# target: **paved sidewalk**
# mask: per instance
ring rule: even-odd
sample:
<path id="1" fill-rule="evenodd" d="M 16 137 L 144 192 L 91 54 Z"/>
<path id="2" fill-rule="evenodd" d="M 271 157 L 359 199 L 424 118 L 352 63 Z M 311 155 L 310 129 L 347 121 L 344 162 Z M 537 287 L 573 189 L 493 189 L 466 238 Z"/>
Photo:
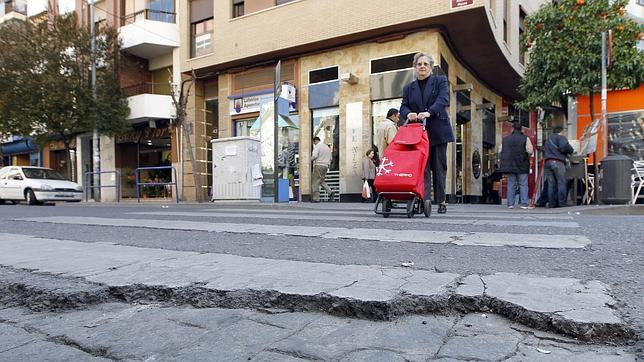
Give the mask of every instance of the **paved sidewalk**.
<path id="1" fill-rule="evenodd" d="M 169 301 L 203 307 L 284 308 L 296 311 L 319 311 L 337 315 L 389 321 L 402 315 L 435 313 L 444 314 L 467 311 L 492 311 L 518 322 L 544 330 L 549 330 L 590 341 L 621 341 L 631 337 L 633 333 L 614 311 L 615 301 L 610 295 L 606 286 L 597 281 L 583 283 L 577 279 L 544 277 L 507 273 L 462 276 L 450 273 L 438 273 L 408 268 L 389 268 L 378 266 L 342 265 L 243 257 L 233 255 L 152 249 L 117 245 L 108 243 L 90 243 L 42 238 L 13 234 L 0 234 L 0 265 L 13 268 L 68 277 L 75 277 L 100 286 L 91 296 L 97 304 L 115 296 L 128 301 Z M 48 283 L 37 286 L 21 285 L 23 289 L 35 289 L 41 299 L 46 300 L 50 297 L 56 300 L 87 298 L 87 294 L 67 294 Z M 4 287 L 15 289 L 25 282 L 3 280 Z"/>

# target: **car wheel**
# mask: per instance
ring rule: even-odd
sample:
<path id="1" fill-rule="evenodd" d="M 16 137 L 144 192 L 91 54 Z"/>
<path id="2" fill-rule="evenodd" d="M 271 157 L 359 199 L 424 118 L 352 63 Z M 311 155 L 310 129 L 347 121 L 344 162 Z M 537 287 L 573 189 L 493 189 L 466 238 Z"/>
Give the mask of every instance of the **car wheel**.
<path id="1" fill-rule="evenodd" d="M 34 205 L 38 204 L 38 200 L 36 198 L 34 193 L 31 189 L 27 189 L 25 192 L 25 196 L 26 202 L 28 205 Z"/>

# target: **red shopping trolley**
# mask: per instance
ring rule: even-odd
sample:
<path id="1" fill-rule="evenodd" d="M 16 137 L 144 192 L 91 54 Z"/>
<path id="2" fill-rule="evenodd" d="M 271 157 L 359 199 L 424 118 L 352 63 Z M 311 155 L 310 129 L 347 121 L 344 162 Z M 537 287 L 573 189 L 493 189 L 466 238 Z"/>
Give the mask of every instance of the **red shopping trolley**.
<path id="1" fill-rule="evenodd" d="M 431 213 L 431 203 L 429 195 L 424 195 L 424 173 L 429 155 L 429 139 L 423 123 L 409 123 L 399 128 L 399 129 L 390 145 L 386 148 L 376 171 L 374 185 L 378 195 L 374 209 L 375 214 L 381 214 L 386 218 L 392 215 L 405 215 L 410 219 L 416 214 L 423 214 L 428 218 Z"/>

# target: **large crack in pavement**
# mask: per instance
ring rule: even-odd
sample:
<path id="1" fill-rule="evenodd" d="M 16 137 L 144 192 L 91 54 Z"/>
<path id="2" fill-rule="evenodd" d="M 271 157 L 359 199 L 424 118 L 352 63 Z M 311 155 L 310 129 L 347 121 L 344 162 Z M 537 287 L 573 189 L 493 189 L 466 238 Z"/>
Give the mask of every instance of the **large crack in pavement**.
<path id="1" fill-rule="evenodd" d="M 407 292 L 399 292 L 389 300 L 363 300 L 324 293 L 310 294 L 293 294 L 272 290 L 243 289 L 239 290 L 223 290 L 207 288 L 202 284 L 198 283 L 183 287 L 154 286 L 138 284 L 109 286 L 86 282 L 78 278 L 72 278 L 15 270 L 3 274 L 0 278 L 0 303 L 24 306 L 35 311 L 53 311 L 85 308 L 89 305 L 114 302 L 141 303 L 159 303 L 171 305 L 188 305 L 199 308 L 216 308 L 269 310 L 274 309 L 295 312 L 320 312 L 336 316 L 373 320 L 389 321 L 405 315 L 425 315 L 429 314 L 448 315 L 461 315 L 474 312 L 492 312 L 515 322 L 540 330 L 553 332 L 588 342 L 608 342 L 622 344 L 633 343 L 635 338 L 633 330 L 623 323 L 587 323 L 565 318 L 558 314 L 532 311 L 514 303 L 485 295 L 460 295 L 453 286 L 433 295 L 413 295 Z"/>

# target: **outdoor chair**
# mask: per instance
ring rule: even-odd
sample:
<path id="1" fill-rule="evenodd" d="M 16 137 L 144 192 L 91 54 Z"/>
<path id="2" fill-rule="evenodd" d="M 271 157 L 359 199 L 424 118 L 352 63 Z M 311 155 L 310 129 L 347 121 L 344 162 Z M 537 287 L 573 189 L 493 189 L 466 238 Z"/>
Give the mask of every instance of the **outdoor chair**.
<path id="1" fill-rule="evenodd" d="M 631 176 L 632 181 L 631 182 L 631 191 L 632 195 L 631 204 L 636 204 L 641 192 L 644 187 L 644 161 L 640 160 L 641 161 L 634 161 L 632 170 L 633 172 Z M 644 196 L 644 194 L 641 195 Z"/>

